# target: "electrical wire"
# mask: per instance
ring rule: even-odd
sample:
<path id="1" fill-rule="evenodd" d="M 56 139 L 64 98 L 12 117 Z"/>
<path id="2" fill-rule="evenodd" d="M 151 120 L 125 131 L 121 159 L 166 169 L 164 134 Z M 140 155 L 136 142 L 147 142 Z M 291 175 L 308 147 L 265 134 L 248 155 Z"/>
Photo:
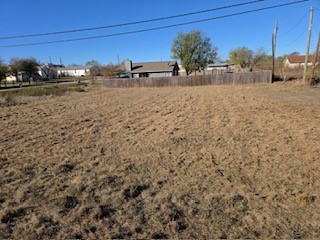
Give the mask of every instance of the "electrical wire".
<path id="1" fill-rule="evenodd" d="M 298 0 L 300 1 L 296 1 L 288 3 L 276 5 L 271 6 L 262 8 L 245 11 L 236 13 L 219 16 L 211 18 L 209 18 L 193 21 L 175 24 L 158 27 L 151 28 L 132 31 L 123 32 L 112 34 L 101 35 L 88 37 L 76 38 L 60 40 L 49 41 L 39 42 L 20 44 L 6 45 L 0 46 L 2 48 L 7 48 L 18 47 L 27 46 L 40 45 L 58 43 L 71 42 L 76 41 L 80 41 L 92 39 L 105 38 L 117 36 L 127 35 L 139 33 L 152 31 L 159 30 L 176 27 L 179 26 L 183 26 L 192 24 L 205 22 L 220 19 L 252 13 L 267 10 L 278 8 L 291 5 L 297 4 L 308 1 L 309 0 Z"/>
<path id="2" fill-rule="evenodd" d="M 294 29 L 304 20 L 307 15 L 308 15 L 309 11 L 307 11 L 303 17 L 291 28 L 286 32 L 280 35 L 279 37 L 282 37 L 288 34 L 289 33 Z"/>
<path id="3" fill-rule="evenodd" d="M 123 23 L 115 24 L 113 25 L 101 26 L 86 28 L 75 29 L 71 30 L 66 30 L 53 32 L 39 33 L 33 34 L 19 35 L 0 37 L 0 40 L 11 39 L 24 38 L 40 36 L 55 35 L 62 34 L 79 32 L 96 30 L 113 28 L 140 24 L 153 22 L 160 21 L 177 18 L 206 13 L 216 11 L 247 5 L 265 1 L 266 0 L 255 0 L 253 1 L 245 2 L 226 6 L 215 8 L 208 9 L 200 11 L 193 12 L 176 15 L 157 18 L 152 19 L 148 19 L 139 21 Z"/>
<path id="4" fill-rule="evenodd" d="M 287 45 L 281 46 L 281 48 L 285 48 L 291 45 L 301 38 L 303 35 L 304 34 L 308 31 L 308 28 L 306 28 L 297 38 L 288 44 Z"/>

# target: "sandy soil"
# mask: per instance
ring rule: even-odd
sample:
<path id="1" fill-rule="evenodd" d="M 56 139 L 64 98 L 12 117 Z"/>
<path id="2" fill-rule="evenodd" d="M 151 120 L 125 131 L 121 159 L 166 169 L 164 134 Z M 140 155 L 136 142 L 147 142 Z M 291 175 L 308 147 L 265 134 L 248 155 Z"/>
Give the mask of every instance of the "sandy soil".
<path id="1" fill-rule="evenodd" d="M 86 92 L 57 97 L 38 99 L 23 105 L 0 108 L 0 238 L 86 238 L 227 238 L 320 238 L 320 89 L 283 84 L 250 86 L 221 86 L 145 89 L 92 89 Z"/>

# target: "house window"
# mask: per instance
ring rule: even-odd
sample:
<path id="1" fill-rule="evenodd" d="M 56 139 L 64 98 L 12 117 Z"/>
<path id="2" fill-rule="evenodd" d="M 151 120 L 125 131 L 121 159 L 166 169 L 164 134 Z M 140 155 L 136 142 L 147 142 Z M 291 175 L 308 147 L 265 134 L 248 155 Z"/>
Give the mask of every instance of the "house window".
<path id="1" fill-rule="evenodd" d="M 149 73 L 141 73 L 140 72 L 139 77 L 149 77 Z"/>

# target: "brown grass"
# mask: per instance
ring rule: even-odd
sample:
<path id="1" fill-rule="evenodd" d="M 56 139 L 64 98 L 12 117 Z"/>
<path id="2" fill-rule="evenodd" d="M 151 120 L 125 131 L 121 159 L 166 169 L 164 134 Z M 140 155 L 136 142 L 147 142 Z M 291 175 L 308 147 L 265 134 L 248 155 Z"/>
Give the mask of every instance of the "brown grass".
<path id="1" fill-rule="evenodd" d="M 85 92 L 86 85 L 63 85 L 61 86 L 40 87 L 32 88 L 25 88 L 16 90 L 4 91 L 0 92 L 0 107 L 5 107 L 19 105 L 28 103 L 31 100 L 35 100 L 34 97 L 38 99 L 47 96 L 62 96 L 72 92 Z"/>
<path id="2" fill-rule="evenodd" d="M 35 101 L 25 105 L 3 108 L 0 113 L 0 239 L 9 238 L 94 238 L 273 238 L 320 238 L 320 202 L 319 190 L 320 156 L 320 99 L 319 88 L 309 88 L 291 84 L 278 83 L 271 85 L 241 86 L 219 86 L 149 89 L 99 89 Z"/>

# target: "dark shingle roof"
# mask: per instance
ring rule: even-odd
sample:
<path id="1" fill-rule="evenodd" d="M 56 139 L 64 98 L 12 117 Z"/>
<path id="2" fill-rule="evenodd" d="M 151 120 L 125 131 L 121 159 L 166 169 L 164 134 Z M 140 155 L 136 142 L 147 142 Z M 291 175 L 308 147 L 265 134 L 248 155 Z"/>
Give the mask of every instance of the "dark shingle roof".
<path id="1" fill-rule="evenodd" d="M 131 73 L 137 73 L 164 72 L 172 72 L 176 63 L 177 62 L 171 61 L 164 61 L 162 62 L 148 62 L 132 63 L 132 69 Z M 125 71 L 124 64 L 121 64 L 118 68 L 117 70 L 121 71 Z"/>
<path id="2" fill-rule="evenodd" d="M 218 63 L 216 64 L 208 64 L 208 67 L 214 68 L 221 67 L 225 67 L 232 66 L 235 64 L 225 63 Z"/>

